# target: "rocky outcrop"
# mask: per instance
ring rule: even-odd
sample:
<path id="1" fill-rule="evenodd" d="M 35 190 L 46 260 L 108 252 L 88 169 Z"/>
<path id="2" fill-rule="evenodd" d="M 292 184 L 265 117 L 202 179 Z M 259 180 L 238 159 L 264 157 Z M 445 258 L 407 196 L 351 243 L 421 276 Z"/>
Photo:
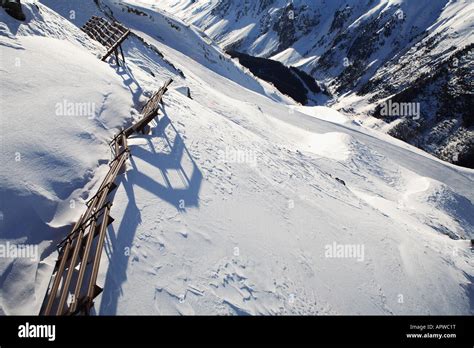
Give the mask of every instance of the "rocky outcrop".
<path id="1" fill-rule="evenodd" d="M 0 3 L 1 5 L 9 15 L 18 20 L 23 21 L 26 19 L 25 15 L 23 12 L 20 0 L 2 0 Z"/>

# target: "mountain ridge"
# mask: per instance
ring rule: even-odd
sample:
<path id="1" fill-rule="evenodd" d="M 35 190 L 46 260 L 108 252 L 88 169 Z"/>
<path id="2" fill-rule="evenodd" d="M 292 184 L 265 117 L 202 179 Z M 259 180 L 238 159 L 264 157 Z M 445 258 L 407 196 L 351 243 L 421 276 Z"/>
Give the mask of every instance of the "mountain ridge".
<path id="1" fill-rule="evenodd" d="M 197 26 L 222 46 L 248 54 L 277 60 L 289 66 L 295 66 L 309 73 L 334 96 L 329 105 L 374 128 L 379 129 L 435 155 L 443 160 L 470 168 L 474 168 L 474 135 L 472 106 L 474 83 L 472 56 L 474 21 L 474 3 L 467 1 L 429 0 L 415 1 L 394 0 L 372 1 L 336 1 L 272 0 L 249 2 L 226 0 L 203 1 L 165 0 L 160 7 Z M 421 121 L 409 117 L 383 118 L 378 111 L 390 99 L 396 102 L 417 102 L 421 104 Z M 450 88 L 460 76 L 465 81 L 454 90 Z M 444 101 L 439 107 L 433 95 Z"/>

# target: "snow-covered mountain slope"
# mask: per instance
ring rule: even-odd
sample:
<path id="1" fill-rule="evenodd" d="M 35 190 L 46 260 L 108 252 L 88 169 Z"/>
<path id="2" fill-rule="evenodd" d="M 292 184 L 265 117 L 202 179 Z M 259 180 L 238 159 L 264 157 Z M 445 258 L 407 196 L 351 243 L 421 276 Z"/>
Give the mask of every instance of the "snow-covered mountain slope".
<path id="1" fill-rule="evenodd" d="M 95 177 L 104 173 L 109 154 L 105 141 L 113 134 L 113 129 L 123 124 L 130 116 L 133 103 L 131 94 L 115 71 L 98 60 L 95 54 L 100 48 L 68 21 L 44 6 L 26 4 L 27 24 L 20 23 L 0 10 L 1 141 L 0 194 L 1 230 L 0 239 L 15 244 L 29 244 L 38 245 L 38 253 L 42 260 L 55 250 L 51 240 L 59 240 L 70 229 L 68 225 L 78 214 L 70 208 L 83 201 L 77 189 L 91 188 Z M 28 259 L 8 259 L 0 258 L 1 312 L 31 313 L 31 301 L 40 299 L 42 295 L 35 292 L 36 281 L 43 271 L 41 265 Z"/>
<path id="2" fill-rule="evenodd" d="M 472 278 L 474 274 L 469 238 L 473 238 L 474 171 L 447 164 L 418 149 L 382 133 L 363 128 L 330 108 L 295 106 L 271 86 L 254 78 L 215 46 L 208 46 L 195 29 L 137 1 L 89 1 L 41 0 L 38 16 L 35 4 L 26 0 L 25 11 L 30 19 L 13 34 L 7 18 L 2 19 L 17 44 L 23 44 L 25 57 L 54 50 L 55 46 L 43 45 L 30 52 L 25 43 L 67 32 L 68 38 L 59 42 L 66 47 L 74 47 L 74 59 L 55 54 L 58 72 L 48 70 L 50 77 L 62 82 L 63 99 L 90 92 L 83 99 L 96 100 L 95 91 L 111 91 L 109 98 L 120 98 L 120 102 L 104 108 L 104 117 L 111 116 L 102 136 L 83 152 L 85 145 L 74 145 L 74 128 L 59 134 L 57 124 L 36 122 L 40 144 L 51 141 L 51 134 L 63 136 L 70 167 L 87 155 L 90 170 L 109 151 L 105 139 L 129 116 L 131 103 L 136 108 L 170 76 L 175 80 L 150 135 L 136 135 L 130 141 L 132 157 L 116 191 L 111 215 L 116 219 L 109 228 L 100 277 L 104 290 L 95 307 L 98 314 L 427 314 L 472 314 Z M 52 247 L 61 237 L 39 228 L 32 243 L 44 245 L 40 263 L 3 259 L 0 292 L 0 305 L 4 314 L 37 313 L 56 257 Z M 127 69 L 99 62 L 95 55 L 100 50 L 77 29 L 92 15 L 103 11 L 134 31 L 124 46 Z M 2 171 L 2 201 L 3 221 L 21 219 L 3 207 L 20 205 L 23 199 L 36 197 L 20 176 Z M 35 104 L 54 102 L 54 93 L 33 96 L 34 85 L 47 77 L 21 69 L 13 73 L 2 66 L 2 80 L 30 95 Z M 96 191 L 89 182 L 64 189 L 62 204 L 67 205 L 71 196 L 77 200 L 74 209 L 50 208 L 64 221 L 62 232 L 84 209 L 83 201 Z M 6 160 L 15 147 L 31 138 L 27 129 L 21 128 L 22 137 L 10 137 L 2 143 L 1 161 Z M 51 171 L 37 172 L 40 179 L 57 178 L 63 170 L 62 162 L 45 157 Z M 15 124 L 15 118 L 3 112 L 5 105 L 16 101 L 12 93 L 4 100 L 2 90 L 2 123 Z M 17 49 L 1 42 L 2 57 L 14 57 Z M 40 183 L 42 200 L 54 194 L 54 186 Z M 2 241 L 24 242 L 1 227 Z M 25 108 L 25 118 L 33 118 L 38 110 L 45 116 L 47 110 Z M 23 171 L 34 171 L 35 161 L 23 161 Z M 17 193 L 5 201 L 3 191 L 15 186 Z M 26 148 L 24 156 L 37 159 L 33 148 Z M 71 68 L 82 58 L 88 63 L 78 70 Z M 50 222 L 44 217 L 41 223 L 32 220 L 32 229 Z M 98 181 L 103 173 L 97 170 L 91 182 Z M 88 67 L 96 74 L 86 82 Z M 69 171 L 70 181 L 81 171 Z M 36 209 L 49 207 L 40 200 Z M 29 77 L 32 85 L 21 83 Z M 7 137 L 2 126 L 2 141 Z M 105 87 L 99 82 L 109 78 Z M 31 215 L 21 215 L 25 222 Z"/>
<path id="3" fill-rule="evenodd" d="M 469 0 L 421 0 L 417 1 L 403 0 L 364 1 L 354 0 L 265 0 L 255 1 L 217 0 L 165 0 L 156 5 L 197 26 L 224 47 L 257 56 L 269 57 L 304 70 L 326 85 L 334 96 L 332 106 L 349 114 L 372 126 L 386 131 L 447 161 L 472 168 L 474 164 L 473 81 L 472 50 L 474 39 L 474 3 Z M 420 103 L 420 115 L 414 118 L 397 112 L 389 117 L 380 114 L 379 109 L 389 99 L 401 103 Z M 154 3 L 149 0 L 142 0 L 141 3 Z M 367 115 L 378 117 L 377 121 Z"/>

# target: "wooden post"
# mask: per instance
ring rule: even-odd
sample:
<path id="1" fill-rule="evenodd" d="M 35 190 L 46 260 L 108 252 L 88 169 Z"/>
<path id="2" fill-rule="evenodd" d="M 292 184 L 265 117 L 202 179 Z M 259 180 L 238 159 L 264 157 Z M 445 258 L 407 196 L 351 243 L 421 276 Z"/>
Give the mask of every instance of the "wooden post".
<path id="1" fill-rule="evenodd" d="M 118 57 L 117 49 L 115 49 L 114 52 L 117 65 L 120 66 L 119 58 Z"/>
<path id="2" fill-rule="evenodd" d="M 125 59 L 123 51 L 121 45 L 119 46 L 121 55 L 124 63 L 125 65 Z"/>

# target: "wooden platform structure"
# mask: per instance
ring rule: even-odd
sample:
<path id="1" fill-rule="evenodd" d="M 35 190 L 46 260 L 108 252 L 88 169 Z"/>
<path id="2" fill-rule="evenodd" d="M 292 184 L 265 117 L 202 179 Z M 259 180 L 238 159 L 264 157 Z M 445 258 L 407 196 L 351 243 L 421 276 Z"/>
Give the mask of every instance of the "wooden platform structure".
<path id="1" fill-rule="evenodd" d="M 93 16 L 81 29 L 90 37 L 103 45 L 107 50 L 106 54 L 100 60 L 105 61 L 114 52 L 117 64 L 120 66 L 118 54 L 119 50 L 123 61 L 125 64 L 125 59 L 121 45 L 130 33 L 130 30 L 117 22 L 110 22 L 101 17 Z"/>
<path id="2" fill-rule="evenodd" d="M 107 226 L 113 222 L 110 212 L 112 205 L 110 194 L 117 188 L 115 181 L 125 164 L 130 152 L 128 145 L 127 138 L 135 132 L 142 131 L 158 114 L 159 104 L 173 80 L 169 79 L 149 100 L 143 108 L 141 113 L 144 117 L 131 126 L 115 135 L 110 144 L 112 149 L 113 157 L 109 164 L 110 169 L 100 186 L 96 194 L 86 203 L 87 209 L 81 216 L 65 239 L 58 244 L 58 257 L 39 315 L 75 315 L 80 314 L 89 315 L 93 304 L 93 300 L 103 291 L 96 283 L 106 234 Z"/>

